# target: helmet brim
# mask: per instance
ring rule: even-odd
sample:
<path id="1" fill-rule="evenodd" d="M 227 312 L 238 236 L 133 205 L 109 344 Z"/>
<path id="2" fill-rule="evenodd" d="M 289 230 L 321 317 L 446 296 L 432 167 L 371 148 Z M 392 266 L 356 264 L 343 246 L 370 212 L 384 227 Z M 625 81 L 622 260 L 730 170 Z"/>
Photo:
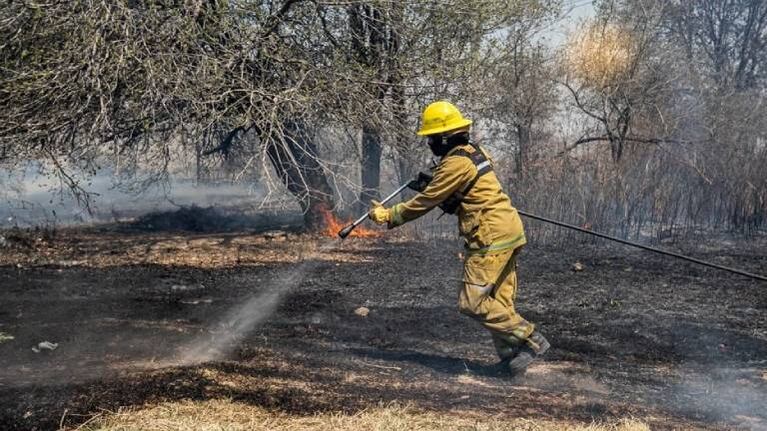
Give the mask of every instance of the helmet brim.
<path id="1" fill-rule="evenodd" d="M 455 124 L 445 125 L 446 126 L 427 128 L 429 129 L 422 128 L 415 133 L 419 136 L 426 136 L 443 133 L 451 131 L 456 130 L 469 126 L 473 123 L 472 120 L 467 119 L 463 119 Z"/>

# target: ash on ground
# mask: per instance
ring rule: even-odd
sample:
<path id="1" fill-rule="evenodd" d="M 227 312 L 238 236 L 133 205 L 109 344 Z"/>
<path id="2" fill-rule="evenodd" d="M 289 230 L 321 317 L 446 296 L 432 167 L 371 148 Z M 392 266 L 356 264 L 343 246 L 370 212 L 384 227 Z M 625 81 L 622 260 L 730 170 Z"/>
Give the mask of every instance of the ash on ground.
<path id="1" fill-rule="evenodd" d="M 204 207 L 193 205 L 191 206 L 183 206 L 174 211 L 161 211 L 148 213 L 139 217 L 128 225 L 132 230 L 153 231 L 181 231 L 207 233 L 214 232 L 255 231 L 267 231 L 277 229 L 297 230 L 302 224 L 301 214 L 284 212 L 280 213 L 250 214 L 236 208 Z"/>

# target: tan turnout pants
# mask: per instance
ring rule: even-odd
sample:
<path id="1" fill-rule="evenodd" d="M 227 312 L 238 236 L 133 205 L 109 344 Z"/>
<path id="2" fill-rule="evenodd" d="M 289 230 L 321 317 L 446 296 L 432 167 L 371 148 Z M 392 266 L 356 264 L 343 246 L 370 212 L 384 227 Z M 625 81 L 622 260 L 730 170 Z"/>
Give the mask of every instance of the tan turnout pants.
<path id="1" fill-rule="evenodd" d="M 467 256 L 464 263 L 463 285 L 459 298 L 459 308 L 462 313 L 471 317 L 478 321 L 491 332 L 494 344 L 502 360 L 511 356 L 514 349 L 523 343 L 534 332 L 534 325 L 526 320 L 516 312 L 514 305 L 517 289 L 516 259 L 520 248 L 495 254 L 487 255 L 476 254 Z"/>

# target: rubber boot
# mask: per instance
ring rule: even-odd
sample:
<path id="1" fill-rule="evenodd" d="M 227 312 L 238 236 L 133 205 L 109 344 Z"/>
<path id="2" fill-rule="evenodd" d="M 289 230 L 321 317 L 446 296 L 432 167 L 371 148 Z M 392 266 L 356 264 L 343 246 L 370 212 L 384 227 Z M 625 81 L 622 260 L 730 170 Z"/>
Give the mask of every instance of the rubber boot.
<path id="1" fill-rule="evenodd" d="M 510 361 L 519 353 L 523 342 L 517 338 L 512 336 L 504 335 L 493 333 L 492 336 L 493 343 L 500 360 L 493 367 L 493 368 L 498 376 L 507 374 Z"/>
<path id="2" fill-rule="evenodd" d="M 505 366 L 519 353 L 524 341 L 512 336 L 493 333 L 492 338 L 493 343 L 501 363 Z"/>
<path id="3" fill-rule="evenodd" d="M 530 364 L 538 357 L 542 355 L 550 348 L 550 344 L 543 335 L 536 331 L 534 331 L 526 341 L 526 344 L 522 347 L 520 351 L 509 363 L 509 369 L 513 376 L 522 375 Z"/>

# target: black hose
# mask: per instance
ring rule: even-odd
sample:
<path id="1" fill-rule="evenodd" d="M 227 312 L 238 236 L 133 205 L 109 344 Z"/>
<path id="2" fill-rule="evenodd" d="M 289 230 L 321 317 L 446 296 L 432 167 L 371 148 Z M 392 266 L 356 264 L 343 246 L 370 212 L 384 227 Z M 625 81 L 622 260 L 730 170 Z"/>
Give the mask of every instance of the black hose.
<path id="1" fill-rule="evenodd" d="M 571 229 L 602 238 L 606 239 L 660 254 L 674 257 L 701 265 L 726 271 L 762 281 L 767 281 L 767 277 L 734 268 L 716 264 L 665 250 L 643 245 L 612 236 L 582 228 L 574 225 L 528 213 L 523 211 L 518 210 L 519 214 L 529 218 Z"/>

